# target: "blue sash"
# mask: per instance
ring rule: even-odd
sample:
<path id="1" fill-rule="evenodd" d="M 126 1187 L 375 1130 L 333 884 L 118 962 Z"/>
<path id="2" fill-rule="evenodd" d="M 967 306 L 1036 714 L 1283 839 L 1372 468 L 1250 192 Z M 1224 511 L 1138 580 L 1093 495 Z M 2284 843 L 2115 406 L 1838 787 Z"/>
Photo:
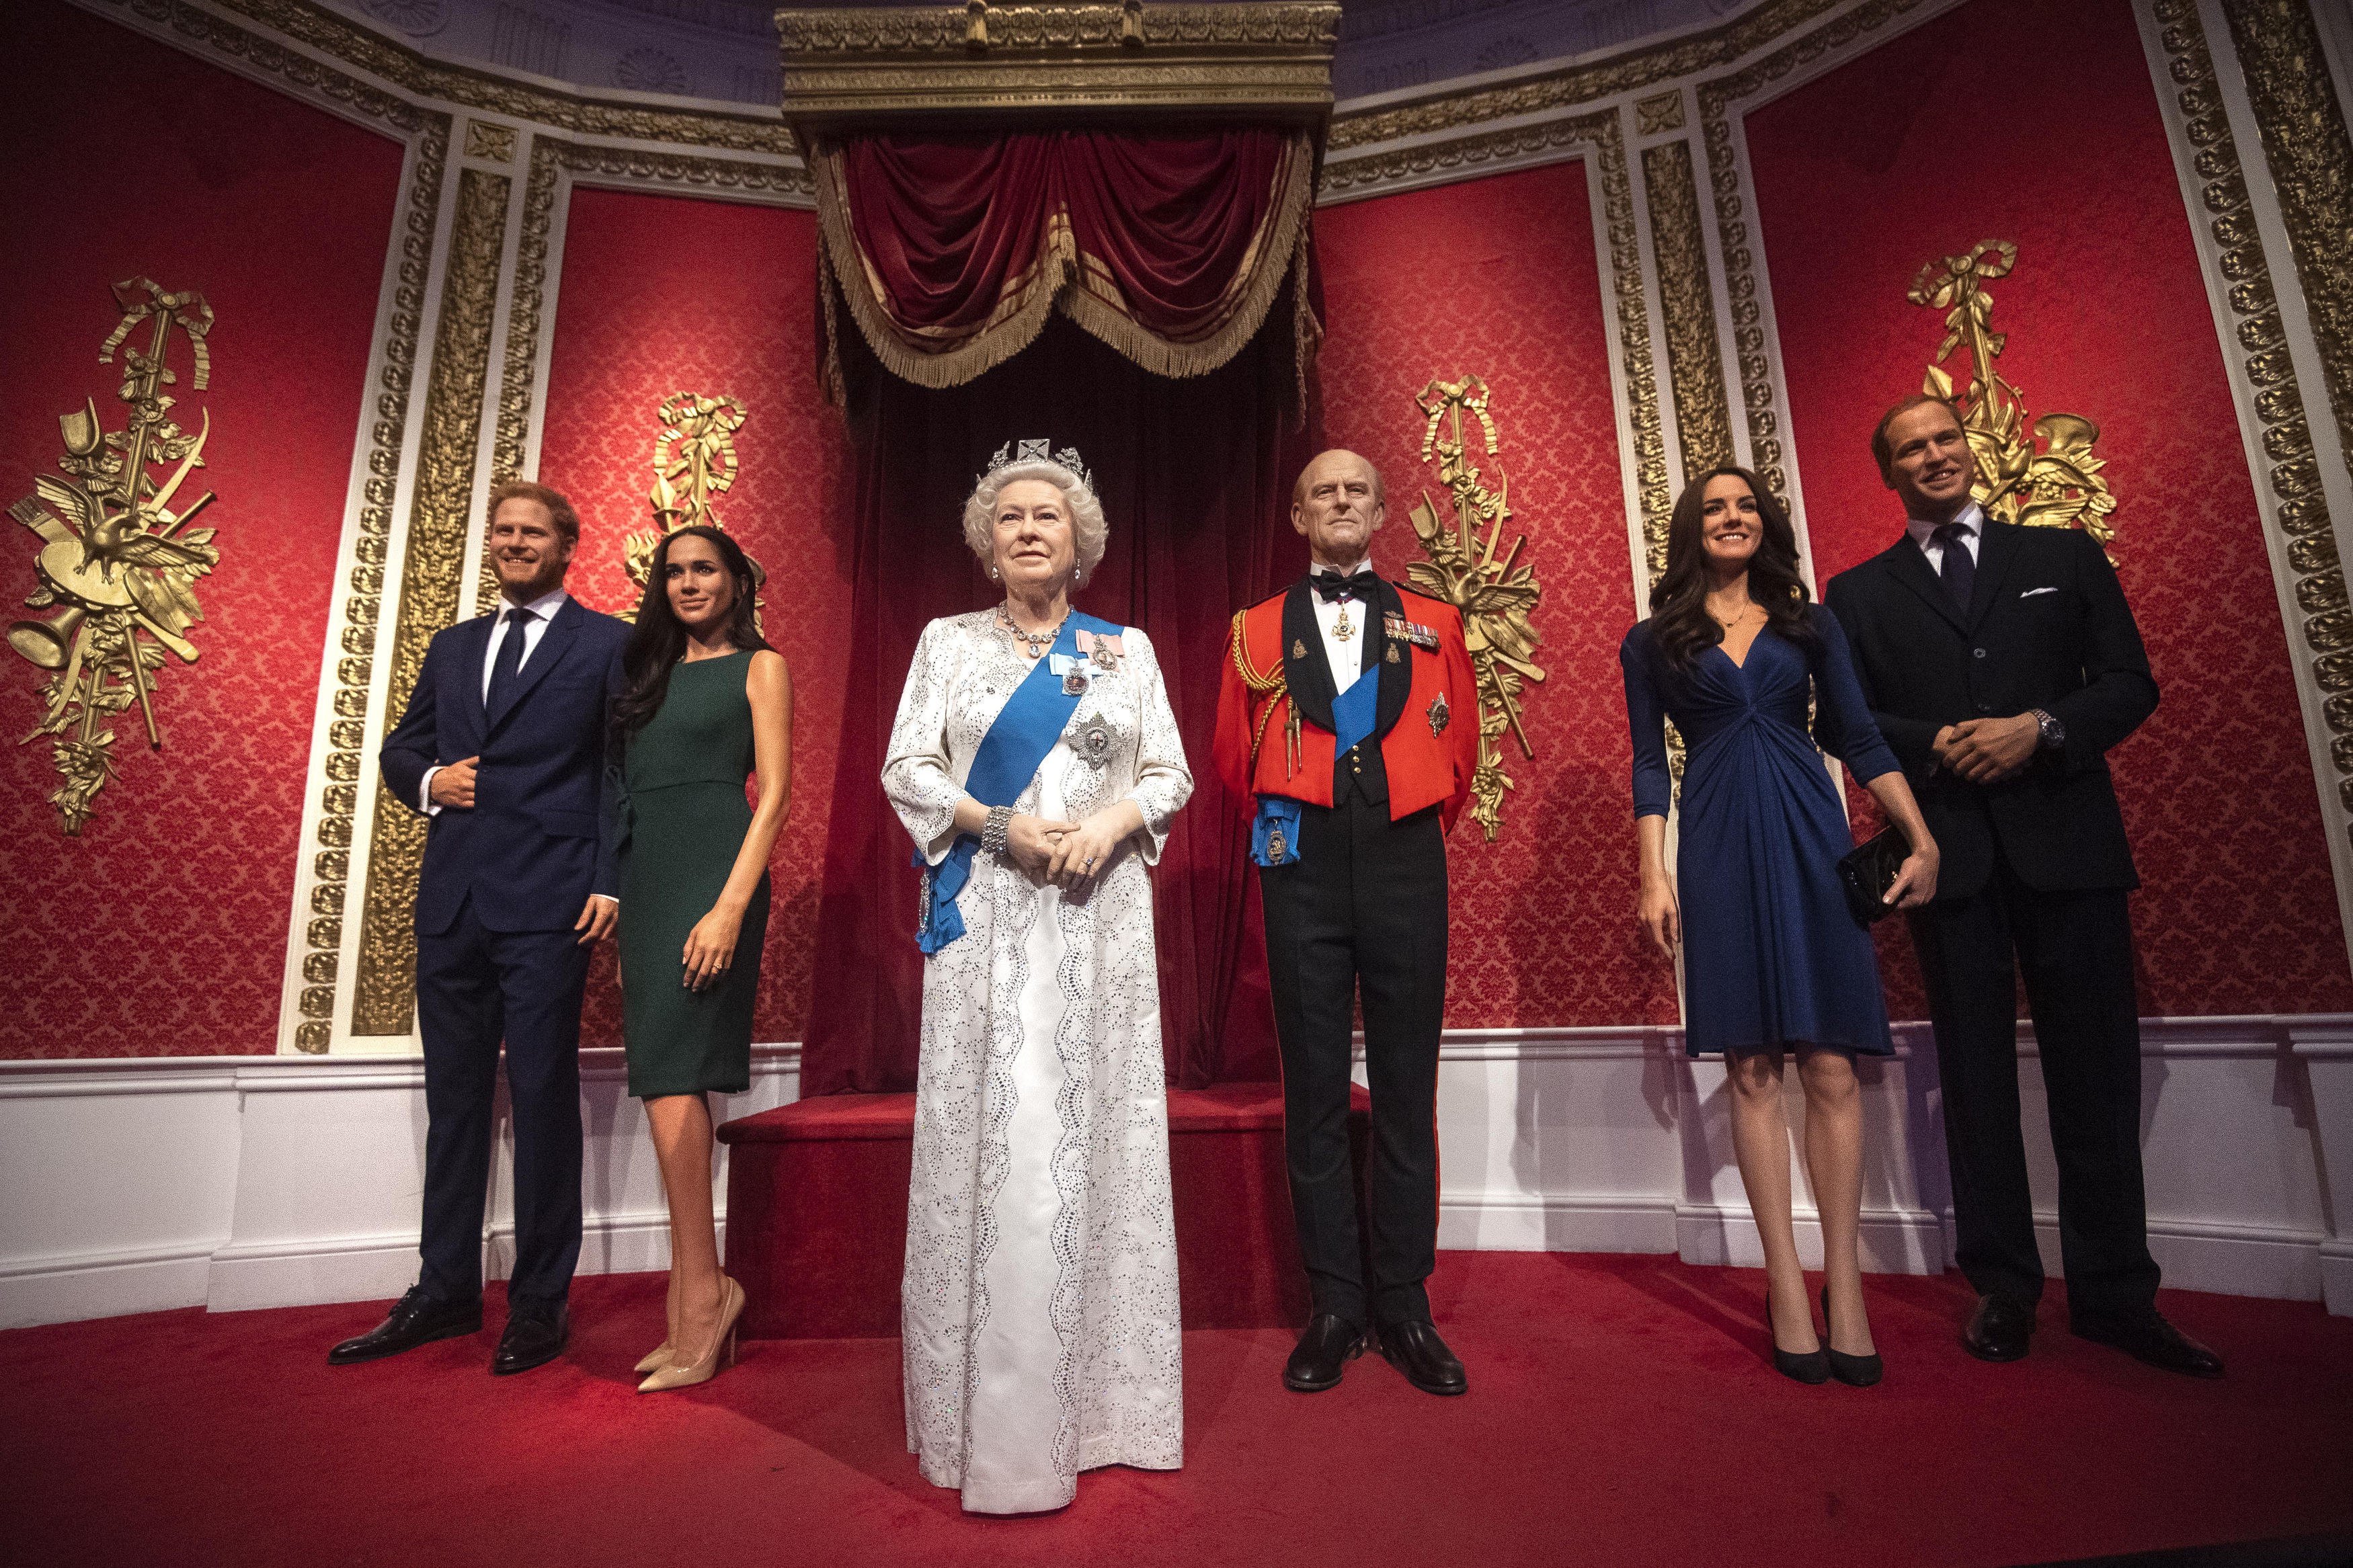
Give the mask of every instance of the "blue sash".
<path id="1" fill-rule="evenodd" d="M 1052 749 L 1084 693 L 1066 691 L 1063 679 L 1051 672 L 1052 655 L 1076 657 L 1076 634 L 1082 629 L 1097 636 L 1118 637 L 1122 627 L 1073 610 L 1070 614 L 1049 656 L 1039 659 L 1003 707 L 975 755 L 964 789 L 976 800 L 990 807 L 1014 805 Z M 967 880 L 979 839 L 969 833 L 958 835 L 944 861 L 926 871 L 917 945 L 928 956 L 964 935 L 965 927 L 955 901 Z M 926 858 L 918 848 L 913 863 L 923 866 Z"/>
<path id="2" fill-rule="evenodd" d="M 1258 799 L 1258 812 L 1252 826 L 1250 858 L 1261 868 L 1293 864 L 1299 860 L 1301 802 L 1288 797 L 1262 794 Z M 1335 756 L 1344 756 L 1371 734 L 1377 719 L 1378 679 L 1373 672 L 1363 674 L 1332 704 L 1335 729 Z"/>

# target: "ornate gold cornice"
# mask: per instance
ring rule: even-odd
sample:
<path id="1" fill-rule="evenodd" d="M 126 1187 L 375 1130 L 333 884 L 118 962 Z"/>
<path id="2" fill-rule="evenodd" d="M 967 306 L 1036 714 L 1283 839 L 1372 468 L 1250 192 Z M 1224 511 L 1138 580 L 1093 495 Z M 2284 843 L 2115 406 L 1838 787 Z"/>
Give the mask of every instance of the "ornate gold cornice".
<path id="1" fill-rule="evenodd" d="M 1573 107 L 1681 78 L 1734 61 L 1833 9 L 1841 0 L 1770 0 L 1740 18 L 1713 29 L 1607 58 L 1553 70 L 1502 87 L 1434 97 L 1423 102 L 1335 117 L 1328 140 L 1329 151 L 1465 128 L 1487 121 Z"/>
<path id="2" fill-rule="evenodd" d="M 779 119 L 753 110 L 736 113 L 665 110 L 617 103 L 516 82 L 477 69 L 435 60 L 348 20 L 313 0 L 208 0 L 203 6 L 187 0 L 100 0 L 212 47 L 335 96 L 383 94 L 375 87 L 348 81 L 300 51 L 246 31 L 226 17 L 239 17 L 387 85 L 401 93 L 592 136 L 784 156 L 796 153 L 790 132 Z"/>
<path id="3" fill-rule="evenodd" d="M 491 357 L 492 318 L 512 179 L 469 167 L 461 172 L 435 340 L 386 696 L 387 715 L 405 708 L 432 637 L 457 619 L 463 560 L 471 526 L 475 469 Z M 380 789 L 372 825 L 364 913 L 350 1032 L 354 1036 L 405 1036 L 413 1013 L 416 954 L 412 914 L 425 842 L 424 820 L 409 806 Z"/>
<path id="4" fill-rule="evenodd" d="M 1708 275 L 1699 201 L 1689 141 L 1681 139 L 1646 148 L 1642 156 L 1684 483 L 1735 458 L 1714 297 Z M 1656 541 L 1652 572 L 1663 570 L 1663 540 Z"/>
<path id="5" fill-rule="evenodd" d="M 1733 142 L 1729 109 L 1796 69 L 1851 44 L 1925 2 L 1921 0 L 1872 0 L 1729 75 L 1700 84 L 1698 95 L 1749 437 L 1751 467 L 1787 508 L 1788 490 L 1776 391 L 1770 373 L 1750 234 Z"/>
<path id="6" fill-rule="evenodd" d="M 1014 112 L 1029 118 L 1068 110 L 1099 114 L 1176 109 L 1322 125 L 1332 102 L 1329 70 L 1341 10 L 1327 0 L 1275 0 L 1254 4 L 1097 4 L 997 5 L 974 0 L 964 5 L 776 11 L 787 117 L 807 138 L 857 125 Z"/>
<path id="7" fill-rule="evenodd" d="M 2306 0 L 2222 0 L 2269 167 L 2344 450 L 2353 453 L 2353 254 L 2348 251 L 2348 236 L 2353 234 L 2353 143 L 2329 80 L 2316 18 Z"/>
<path id="8" fill-rule="evenodd" d="M 340 653 L 332 668 L 333 688 L 314 856 L 294 1044 L 303 1053 L 322 1054 L 330 1047 L 360 780 L 369 767 L 366 725 L 397 480 L 450 136 L 449 118 L 432 114 L 427 119 L 409 177 L 394 297 L 372 421 L 364 442 L 365 468 Z"/>
<path id="9" fill-rule="evenodd" d="M 2238 327 L 2235 336 L 2240 372 L 2253 390 L 2267 470 L 2258 477 L 2264 512 L 2284 537 L 2304 647 L 2300 650 L 2321 692 L 2340 805 L 2353 813 L 2353 619 L 2296 374 L 2284 340 L 2268 258 L 2249 200 L 2244 169 L 2216 81 L 2212 58 L 2194 0 L 2153 0 L 2150 13 L 2158 23 L 2187 140 L 2195 147 L 2200 192 Z"/>

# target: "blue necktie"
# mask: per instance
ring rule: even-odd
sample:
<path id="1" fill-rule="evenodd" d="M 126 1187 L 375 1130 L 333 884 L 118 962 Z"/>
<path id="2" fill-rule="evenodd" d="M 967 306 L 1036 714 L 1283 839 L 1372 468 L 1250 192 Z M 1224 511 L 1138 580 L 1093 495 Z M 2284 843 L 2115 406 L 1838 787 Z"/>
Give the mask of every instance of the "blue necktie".
<path id="1" fill-rule="evenodd" d="M 495 658 L 488 694 L 487 713 L 493 718 L 502 713 L 512 700 L 520 682 L 520 670 L 522 660 L 526 628 L 536 617 L 528 608 L 515 607 L 507 611 L 505 633 Z"/>
<path id="2" fill-rule="evenodd" d="M 1973 589 L 1975 564 L 1967 542 L 1968 531 L 1960 523 L 1947 523 L 1936 528 L 1932 538 L 1942 546 L 1941 581 L 1958 609 L 1965 617 L 1969 611 Z"/>

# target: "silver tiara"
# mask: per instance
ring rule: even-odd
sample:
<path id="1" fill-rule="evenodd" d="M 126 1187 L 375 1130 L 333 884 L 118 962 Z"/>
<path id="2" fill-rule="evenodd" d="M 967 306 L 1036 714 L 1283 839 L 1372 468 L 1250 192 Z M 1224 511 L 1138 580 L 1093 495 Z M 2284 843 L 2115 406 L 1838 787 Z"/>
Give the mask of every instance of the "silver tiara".
<path id="1" fill-rule="evenodd" d="M 1092 477 L 1076 448 L 1067 447 L 1053 452 L 1049 438 L 1010 440 L 993 453 L 987 465 L 987 470 L 991 472 L 1014 463 L 1042 461 L 1056 463 L 1075 474 L 1089 491 L 1092 491 Z"/>

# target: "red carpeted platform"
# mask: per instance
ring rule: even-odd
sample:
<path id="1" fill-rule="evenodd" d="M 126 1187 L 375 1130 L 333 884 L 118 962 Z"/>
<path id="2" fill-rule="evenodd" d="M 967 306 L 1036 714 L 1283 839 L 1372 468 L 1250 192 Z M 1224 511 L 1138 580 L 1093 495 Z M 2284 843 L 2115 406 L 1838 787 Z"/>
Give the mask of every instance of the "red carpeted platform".
<path id="1" fill-rule="evenodd" d="M 730 1146 L 726 1267 L 747 1290 L 744 1332 L 754 1338 L 828 1339 L 894 1335 L 898 1331 L 914 1095 L 844 1094 L 806 1100 L 722 1124 L 717 1137 Z M 1170 1155 L 1183 1325 L 1188 1329 L 1296 1327 L 1305 1321 L 1307 1301 L 1287 1192 L 1282 1139 L 1282 1085 L 1245 1083 L 1168 1091 Z M 1352 1136 L 1361 1163 L 1370 1103 L 1361 1085 L 1353 1091 Z"/>
<path id="2" fill-rule="evenodd" d="M 662 1333 L 660 1275 L 582 1279 L 573 1291 L 574 1342 L 562 1361 L 517 1378 L 487 1374 L 504 1306 L 494 1289 L 483 1332 L 361 1367 L 327 1368 L 326 1346 L 378 1321 L 384 1302 L 216 1315 L 193 1310 L 0 1332 L 0 1472 L 8 1481 L 0 1561 L 49 1568 L 317 1568 L 317 1564 L 628 1568 L 654 1564 L 1198 1568 L 1514 1568 L 1521 1564 L 1979 1568 L 2353 1529 L 2353 1324 L 2317 1305 L 2165 1291 L 2162 1310 L 2231 1358 L 2221 1383 L 2173 1378 L 2071 1337 L 2054 1289 L 2029 1359 L 2005 1367 L 1972 1362 L 1955 1342 L 1972 1300 L 1959 1278 L 1873 1278 L 1868 1288 L 1888 1376 L 1877 1389 L 1801 1388 L 1767 1364 L 1761 1271 L 1689 1268 L 1669 1258 L 1443 1252 L 1431 1287 L 1438 1321 L 1470 1368 L 1469 1394 L 1433 1400 L 1369 1357 L 1327 1394 L 1292 1395 L 1278 1379 L 1292 1337 L 1282 1330 L 1194 1331 L 1185 1336 L 1185 1468 L 1175 1472 L 1092 1471 L 1071 1507 L 1050 1517 L 976 1520 L 920 1478 L 906 1450 L 895 1340 L 762 1341 L 710 1385 L 638 1397 L 629 1365 Z"/>

